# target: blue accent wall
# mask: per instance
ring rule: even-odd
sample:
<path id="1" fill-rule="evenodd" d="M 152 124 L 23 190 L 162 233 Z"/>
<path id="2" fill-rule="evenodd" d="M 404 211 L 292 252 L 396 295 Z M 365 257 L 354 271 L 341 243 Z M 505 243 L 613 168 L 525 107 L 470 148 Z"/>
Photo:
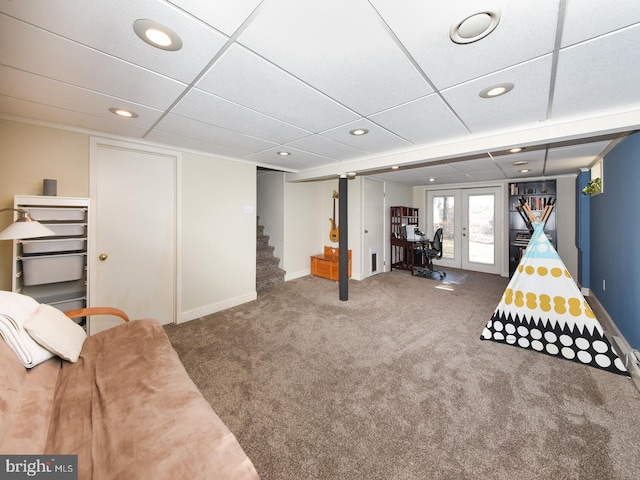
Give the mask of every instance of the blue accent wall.
<path id="1" fill-rule="evenodd" d="M 590 289 L 604 307 L 628 342 L 635 350 L 640 348 L 640 131 L 627 137 L 614 148 L 603 160 L 603 193 L 590 198 Z M 603 290 L 603 279 L 607 288 Z"/>

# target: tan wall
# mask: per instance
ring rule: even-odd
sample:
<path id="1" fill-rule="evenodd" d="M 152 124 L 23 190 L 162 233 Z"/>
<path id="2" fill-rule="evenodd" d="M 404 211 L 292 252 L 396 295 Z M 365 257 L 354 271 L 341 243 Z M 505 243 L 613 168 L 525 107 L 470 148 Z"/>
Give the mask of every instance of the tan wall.
<path id="1" fill-rule="evenodd" d="M 42 180 L 46 178 L 58 179 L 57 192 L 59 196 L 87 197 L 89 193 L 89 135 L 0 119 L 0 208 L 13 207 L 14 194 L 37 195 L 42 194 Z M 11 290 L 11 241 L 0 241 L 0 290 Z M 12 214 L 5 212 L 0 215 L 0 231 L 12 222 Z"/>

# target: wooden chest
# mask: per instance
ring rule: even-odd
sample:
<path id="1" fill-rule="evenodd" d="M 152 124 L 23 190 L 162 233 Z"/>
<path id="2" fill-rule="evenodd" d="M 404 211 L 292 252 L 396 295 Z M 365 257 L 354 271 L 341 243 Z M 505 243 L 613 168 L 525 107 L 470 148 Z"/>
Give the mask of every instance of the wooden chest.
<path id="1" fill-rule="evenodd" d="M 339 280 L 339 250 L 340 249 L 326 246 L 324 248 L 324 254 L 315 255 L 311 256 L 311 274 L 317 276 L 337 281 Z M 352 251 L 348 249 L 348 277 L 351 277 L 352 270 L 351 263 Z"/>

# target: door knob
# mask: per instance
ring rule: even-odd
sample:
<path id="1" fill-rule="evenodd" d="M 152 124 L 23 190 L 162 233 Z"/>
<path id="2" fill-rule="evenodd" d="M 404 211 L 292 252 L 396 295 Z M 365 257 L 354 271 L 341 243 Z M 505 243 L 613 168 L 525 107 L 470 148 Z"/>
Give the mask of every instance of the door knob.
<path id="1" fill-rule="evenodd" d="M 104 253 L 101 253 L 98 257 L 100 261 L 105 261 L 108 257 L 108 255 Z"/>

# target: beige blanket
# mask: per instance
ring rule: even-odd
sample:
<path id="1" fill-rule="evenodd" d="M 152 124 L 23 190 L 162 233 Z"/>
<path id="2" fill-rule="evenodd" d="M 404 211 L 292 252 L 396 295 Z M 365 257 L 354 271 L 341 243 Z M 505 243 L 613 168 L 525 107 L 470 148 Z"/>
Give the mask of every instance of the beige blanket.
<path id="1" fill-rule="evenodd" d="M 45 451 L 52 454 L 78 454 L 79 479 L 191 479 L 258 479 L 257 473 L 235 438 L 204 399 L 186 373 L 161 326 L 153 320 L 136 320 L 88 338 L 77 364 L 64 362 L 58 383 L 50 430 Z"/>

